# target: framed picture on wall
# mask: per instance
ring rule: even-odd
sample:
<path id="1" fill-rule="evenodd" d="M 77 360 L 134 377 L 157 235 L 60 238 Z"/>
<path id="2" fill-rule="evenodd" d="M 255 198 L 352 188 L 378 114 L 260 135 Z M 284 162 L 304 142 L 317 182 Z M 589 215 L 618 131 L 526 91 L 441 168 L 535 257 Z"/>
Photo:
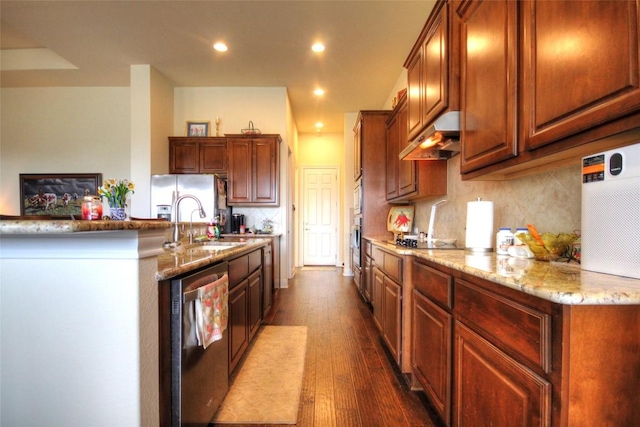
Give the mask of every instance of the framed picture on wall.
<path id="1" fill-rule="evenodd" d="M 197 137 L 205 137 L 210 135 L 210 121 L 186 121 L 186 136 Z"/>
<path id="2" fill-rule="evenodd" d="M 20 213 L 25 216 L 34 215 L 62 216 L 69 217 L 73 215 L 77 220 L 82 218 L 81 204 L 85 195 L 98 195 L 97 191 L 102 182 L 102 173 L 88 173 L 86 174 L 20 174 Z"/>

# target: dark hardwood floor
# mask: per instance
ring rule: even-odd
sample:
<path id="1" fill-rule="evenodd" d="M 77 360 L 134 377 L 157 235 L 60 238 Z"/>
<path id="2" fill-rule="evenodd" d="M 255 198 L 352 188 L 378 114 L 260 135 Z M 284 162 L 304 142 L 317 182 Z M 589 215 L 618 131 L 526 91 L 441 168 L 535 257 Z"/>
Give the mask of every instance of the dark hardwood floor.
<path id="1" fill-rule="evenodd" d="M 420 393 L 410 391 L 398 370 L 390 360 L 382 343 L 369 308 L 360 297 L 353 283 L 352 277 L 344 277 L 340 268 L 331 271 L 321 270 L 298 269 L 294 279 L 289 280 L 289 288 L 278 290 L 271 313 L 265 320 L 264 324 L 279 325 L 307 325 L 308 337 L 303 386 L 299 409 L 297 426 L 321 427 L 330 426 L 438 426 L 433 421 Z"/>

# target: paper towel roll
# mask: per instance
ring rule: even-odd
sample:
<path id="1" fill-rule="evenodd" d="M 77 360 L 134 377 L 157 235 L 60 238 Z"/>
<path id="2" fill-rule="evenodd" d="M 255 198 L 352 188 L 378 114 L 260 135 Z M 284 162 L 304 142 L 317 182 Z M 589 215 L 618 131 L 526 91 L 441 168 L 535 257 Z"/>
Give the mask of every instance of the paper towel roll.
<path id="1" fill-rule="evenodd" d="M 466 237 L 465 244 L 466 249 L 473 251 L 482 252 L 492 251 L 493 247 L 493 201 L 479 201 L 468 202 L 467 207 Z"/>

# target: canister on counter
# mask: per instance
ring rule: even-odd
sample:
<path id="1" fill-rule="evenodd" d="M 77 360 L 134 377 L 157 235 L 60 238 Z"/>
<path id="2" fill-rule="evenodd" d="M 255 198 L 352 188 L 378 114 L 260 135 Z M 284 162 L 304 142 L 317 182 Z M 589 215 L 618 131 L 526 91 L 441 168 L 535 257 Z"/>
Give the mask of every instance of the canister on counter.
<path id="1" fill-rule="evenodd" d="M 508 250 L 510 246 L 514 244 L 514 237 L 512 232 L 510 228 L 506 227 L 501 227 L 498 232 L 496 236 L 496 254 L 501 255 L 508 255 Z"/>
<path id="2" fill-rule="evenodd" d="M 103 208 L 99 197 L 90 195 L 84 197 L 81 207 L 83 220 L 102 220 L 102 215 Z"/>

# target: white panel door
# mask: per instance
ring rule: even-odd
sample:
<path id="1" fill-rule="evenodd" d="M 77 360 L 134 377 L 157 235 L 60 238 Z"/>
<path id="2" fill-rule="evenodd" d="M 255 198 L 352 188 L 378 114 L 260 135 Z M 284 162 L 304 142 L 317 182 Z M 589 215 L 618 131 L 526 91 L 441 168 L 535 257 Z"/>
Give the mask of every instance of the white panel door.
<path id="1" fill-rule="evenodd" d="M 337 257 L 338 199 L 337 168 L 304 167 L 303 173 L 303 265 L 336 265 Z"/>

